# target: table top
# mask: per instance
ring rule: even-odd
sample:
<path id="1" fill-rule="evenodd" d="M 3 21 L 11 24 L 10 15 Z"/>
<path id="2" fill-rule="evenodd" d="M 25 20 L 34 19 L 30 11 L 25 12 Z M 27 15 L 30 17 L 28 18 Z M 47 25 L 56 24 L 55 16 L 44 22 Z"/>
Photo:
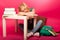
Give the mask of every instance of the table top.
<path id="1" fill-rule="evenodd" d="M 29 19 L 29 17 L 27 16 L 20 16 L 16 14 L 17 15 L 3 15 L 3 17 L 10 19 Z"/>
<path id="2" fill-rule="evenodd" d="M 3 17 L 10 19 L 23 19 L 27 18 L 27 16 L 23 16 L 13 15 L 3 15 Z"/>

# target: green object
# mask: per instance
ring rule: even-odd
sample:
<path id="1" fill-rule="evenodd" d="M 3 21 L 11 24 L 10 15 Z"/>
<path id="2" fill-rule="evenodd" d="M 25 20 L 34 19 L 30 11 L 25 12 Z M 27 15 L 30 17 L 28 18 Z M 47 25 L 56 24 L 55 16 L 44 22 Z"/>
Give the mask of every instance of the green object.
<path id="1" fill-rule="evenodd" d="M 47 35 L 48 36 L 52 34 L 47 30 L 52 30 L 52 27 L 48 26 L 43 26 L 40 31 L 40 35 Z"/>
<path id="2" fill-rule="evenodd" d="M 30 12 L 31 12 L 33 8 L 30 8 Z"/>

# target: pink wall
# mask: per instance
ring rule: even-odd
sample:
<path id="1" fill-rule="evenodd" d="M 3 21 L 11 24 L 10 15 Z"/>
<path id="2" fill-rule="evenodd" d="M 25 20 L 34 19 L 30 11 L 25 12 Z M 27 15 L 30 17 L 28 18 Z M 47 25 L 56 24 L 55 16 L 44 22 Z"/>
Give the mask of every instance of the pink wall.
<path id="1" fill-rule="evenodd" d="M 2 28 L 2 24 L 1 20 L 2 22 L 2 17 L 3 11 L 5 7 L 13 7 L 17 9 L 20 3 L 24 2 L 30 7 L 32 7 L 36 9 L 36 13 L 40 16 L 46 17 L 47 18 L 47 22 L 46 25 L 50 25 L 54 27 L 53 28 L 56 30 L 54 31 L 60 31 L 60 0 L 0 0 L 0 27 Z M 16 21 L 13 20 L 9 20 L 11 21 L 6 21 L 10 23 L 7 23 L 7 28 L 10 29 L 11 29 L 11 26 L 13 28 L 14 27 L 14 22 Z M 13 24 L 11 24 L 12 22 Z M 3 29 L 1 29 L 1 30 L 2 30 Z M 14 29 L 12 29 L 12 30 L 13 30 Z"/>

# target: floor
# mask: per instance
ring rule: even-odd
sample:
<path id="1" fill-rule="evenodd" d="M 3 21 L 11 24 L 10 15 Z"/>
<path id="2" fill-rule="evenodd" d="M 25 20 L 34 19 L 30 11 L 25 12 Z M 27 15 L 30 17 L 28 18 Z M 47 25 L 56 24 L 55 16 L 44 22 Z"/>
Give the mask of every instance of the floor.
<path id="1" fill-rule="evenodd" d="M 3 38 L 2 33 L 2 29 L 0 27 L 1 32 L 0 30 L 0 40 L 24 40 L 23 37 L 23 33 L 19 28 L 18 32 L 15 32 L 13 28 L 7 28 L 7 37 L 5 38 Z M 27 39 L 30 40 L 60 40 L 60 32 L 59 35 L 55 37 L 51 36 L 45 36 L 35 37 L 31 37 Z M 8 29 L 9 29 L 9 30 L 8 31 Z"/>
<path id="2" fill-rule="evenodd" d="M 5 38 L 3 38 L 2 33 L 2 27 L 0 27 L 0 40 L 24 40 L 23 35 L 22 29 L 21 31 L 19 28 L 18 32 L 15 32 L 14 26 L 7 26 L 7 37 Z M 45 36 L 35 37 L 31 37 L 27 39 L 30 40 L 60 40 L 60 34 L 59 32 L 58 36 L 55 37 L 51 36 Z"/>

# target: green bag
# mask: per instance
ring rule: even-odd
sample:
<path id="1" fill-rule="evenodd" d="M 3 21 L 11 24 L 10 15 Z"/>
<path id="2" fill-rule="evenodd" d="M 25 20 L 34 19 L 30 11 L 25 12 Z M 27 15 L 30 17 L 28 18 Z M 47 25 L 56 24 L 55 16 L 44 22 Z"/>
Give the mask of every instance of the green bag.
<path id="1" fill-rule="evenodd" d="M 49 26 L 44 26 L 41 28 L 41 30 L 40 30 L 40 35 L 47 35 L 48 36 L 52 34 L 48 30 L 52 30 L 52 27 Z M 48 29 L 48 30 L 47 29 Z"/>

